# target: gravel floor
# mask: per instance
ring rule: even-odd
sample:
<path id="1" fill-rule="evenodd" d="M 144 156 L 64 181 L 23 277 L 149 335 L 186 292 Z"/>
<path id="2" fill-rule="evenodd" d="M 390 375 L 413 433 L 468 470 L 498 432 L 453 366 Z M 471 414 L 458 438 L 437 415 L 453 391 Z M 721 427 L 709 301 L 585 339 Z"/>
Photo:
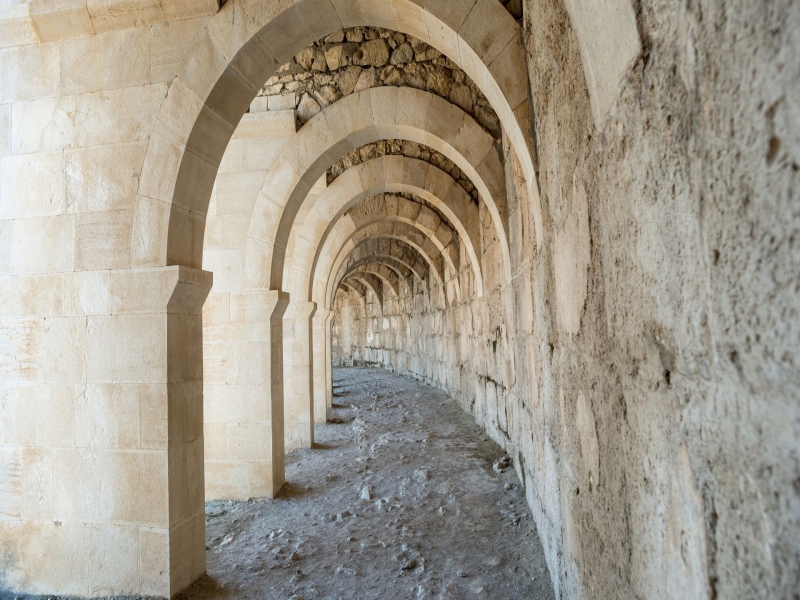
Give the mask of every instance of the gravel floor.
<path id="1" fill-rule="evenodd" d="M 287 484 L 276 501 L 220 502 L 207 504 L 208 577 L 186 592 L 182 598 L 280 599 L 463 598 L 554 598 L 538 535 L 512 467 L 497 473 L 492 467 L 503 455 L 501 449 L 485 437 L 472 419 L 447 394 L 424 384 L 377 369 L 349 368 L 334 370 L 334 406 L 328 424 L 317 427 L 315 449 L 291 452 L 287 457 Z"/>

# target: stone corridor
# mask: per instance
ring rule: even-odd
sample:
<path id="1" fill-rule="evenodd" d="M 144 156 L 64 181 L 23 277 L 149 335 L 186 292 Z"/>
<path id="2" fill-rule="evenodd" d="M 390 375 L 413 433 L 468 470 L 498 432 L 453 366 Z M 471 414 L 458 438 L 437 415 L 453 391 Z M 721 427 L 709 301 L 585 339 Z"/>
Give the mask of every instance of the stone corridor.
<path id="1" fill-rule="evenodd" d="M 800 575 L 800 0 L 0 0 L 0 597 L 257 598 L 527 598 L 653 600 L 799 599 Z"/>

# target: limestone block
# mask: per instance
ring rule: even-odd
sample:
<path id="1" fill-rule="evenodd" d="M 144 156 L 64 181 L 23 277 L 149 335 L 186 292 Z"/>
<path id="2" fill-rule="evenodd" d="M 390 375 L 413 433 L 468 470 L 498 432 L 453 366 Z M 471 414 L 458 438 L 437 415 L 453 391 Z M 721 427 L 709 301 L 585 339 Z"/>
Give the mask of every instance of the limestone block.
<path id="1" fill-rule="evenodd" d="M 141 425 L 154 425 L 158 428 L 163 429 L 154 418 L 148 418 L 144 424 L 140 418 L 140 398 L 144 400 L 153 395 L 148 388 L 157 388 L 157 385 L 148 386 L 137 384 L 91 384 L 86 386 L 82 394 L 75 398 L 75 444 L 80 447 L 111 448 L 126 448 L 131 449 L 140 447 L 140 432 L 151 437 L 151 432 L 141 429 Z M 167 423 L 166 414 L 161 414 L 165 422 Z M 154 416 L 148 406 L 149 416 Z"/>
<path id="2" fill-rule="evenodd" d="M 75 228 L 74 217 L 69 215 L 20 219 L 13 221 L 13 264 L 18 273 L 40 273 L 70 271 L 74 270 L 74 250 Z"/>
<path id="3" fill-rule="evenodd" d="M 88 317 L 88 329 L 87 378 L 89 382 L 117 381 L 122 382 L 155 382 L 165 381 L 167 364 L 166 358 L 167 342 L 163 315 L 120 315 L 115 317 L 105 316 L 96 316 Z M 121 339 L 125 339 L 129 342 L 122 346 L 117 342 Z"/>
<path id="4" fill-rule="evenodd" d="M 469 118 L 462 110 L 443 99 L 437 96 L 431 95 L 431 105 L 425 123 L 424 130 L 449 144 L 453 143 L 462 125 L 463 121 Z"/>
<path id="5" fill-rule="evenodd" d="M 139 531 L 132 527 L 122 527 L 110 525 L 101 526 L 88 528 L 89 538 L 87 542 L 87 550 L 88 558 L 95 567 L 90 578 L 89 594 L 93 596 L 108 595 L 120 589 L 128 590 L 137 589 L 139 584 L 139 570 L 136 566 L 131 564 L 130 557 L 139 555 Z"/>
<path id="6" fill-rule="evenodd" d="M 204 109 L 209 110 L 197 95 L 178 78 L 170 85 L 165 102 L 161 105 L 156 123 L 155 131 L 181 147 L 186 147 L 194 127 L 200 118 L 200 114 Z M 205 120 L 211 119 L 211 115 L 206 115 Z"/>
<path id="7" fill-rule="evenodd" d="M 204 100 L 208 98 L 223 72 L 228 66 L 228 61 L 215 44 L 204 28 L 191 42 L 192 50 L 187 56 L 184 49 L 184 57 L 179 66 L 177 77 L 192 90 L 197 97 Z"/>
<path id="8" fill-rule="evenodd" d="M 154 24 L 150 29 L 151 33 L 150 48 L 150 74 L 152 83 L 172 81 L 176 76 L 180 67 L 186 59 L 187 52 L 193 48 L 193 43 L 207 23 L 207 19 L 203 18 L 188 19 Z M 205 0 L 196 4 L 201 5 L 208 4 Z"/>
<path id="9" fill-rule="evenodd" d="M 168 516 L 167 467 L 164 453 L 134 450 L 90 449 L 77 449 L 65 448 L 55 454 L 55 514 L 57 519 L 71 522 L 91 520 L 136 523 L 151 526 L 166 525 Z"/>
<path id="10" fill-rule="evenodd" d="M 129 210 L 134 208 L 143 164 L 147 147 L 146 141 L 132 143 L 79 149 L 66 151 L 66 202 L 68 211 L 76 213 L 127 208 Z"/>
<path id="11" fill-rule="evenodd" d="M 0 158 L 0 218 L 6 219 L 58 215 L 66 212 L 65 162 L 63 153 L 58 153 L 23 155 L 19 156 L 7 156 Z"/>
<path id="12" fill-rule="evenodd" d="M 23 102 L 13 104 L 11 126 L 12 154 L 21 154 L 59 150 L 75 145 L 76 133 L 75 124 L 72 118 L 77 109 L 76 102 L 76 97 L 65 97 Z"/>
<path id="13" fill-rule="evenodd" d="M 168 88 L 165 83 L 134 87 L 82 95 L 77 98 L 77 117 L 75 123 L 77 146 L 83 147 L 147 139 L 152 129 L 160 107 L 166 97 Z"/>
<path id="14" fill-rule="evenodd" d="M 295 95 L 290 93 L 291 94 L 287 94 L 276 96 L 272 96 L 268 98 L 268 111 L 275 111 L 294 110 L 296 103 Z"/>
<path id="15" fill-rule="evenodd" d="M 161 0 L 87 0 L 87 8 L 97 33 L 101 33 L 108 30 L 129 28 L 164 20 L 165 16 L 161 4 Z"/>
<path id="16" fill-rule="evenodd" d="M 572 337 L 580 332 L 581 319 L 588 290 L 588 269 L 590 262 L 591 243 L 589 227 L 588 204 L 583 186 L 576 180 L 573 186 L 573 191 L 567 217 L 563 227 L 556 231 L 553 255 L 558 321 L 561 328 Z"/>
<path id="17" fill-rule="evenodd" d="M 241 290 L 243 281 L 244 271 L 244 261 L 242 249 L 209 248 L 204 251 L 204 267 L 215 273 L 215 281 L 214 290 L 220 292 L 228 292 Z"/>
<path id="18" fill-rule="evenodd" d="M 308 25 L 314 40 L 318 39 L 326 36 L 345 27 L 343 24 L 338 12 L 330 0 L 321 0 L 312 4 L 300 3 L 297 10 Z"/>
<path id="19" fill-rule="evenodd" d="M 396 122 L 411 128 L 416 129 L 424 130 L 427 121 L 431 118 L 432 111 L 440 106 L 432 107 L 432 102 L 435 95 L 422 92 L 413 88 L 401 87 L 397 89 L 397 105 L 395 115 Z"/>
<path id="20" fill-rule="evenodd" d="M 0 107 L 0 157 L 6 156 L 11 154 L 12 142 L 12 104 L 2 104 Z"/>
<path id="21" fill-rule="evenodd" d="M 86 321 L 84 317 L 58 317 L 45 319 L 43 328 L 44 338 L 44 375 L 45 381 L 53 383 L 79 383 L 84 380 L 86 371 L 85 357 L 86 353 Z"/>
<path id="22" fill-rule="evenodd" d="M 166 245 L 169 225 L 170 205 L 166 202 L 155 200 L 142 196 L 137 196 L 132 231 L 132 245 L 131 262 L 133 267 L 156 266 L 163 264 L 167 251 Z"/>
<path id="23" fill-rule="evenodd" d="M 207 212 L 217 173 L 217 167 L 206 160 L 187 150 L 183 155 L 175 186 L 175 190 L 172 200 L 174 206 L 193 213 L 199 218 L 203 217 Z"/>
<path id="24" fill-rule="evenodd" d="M 76 219 L 75 230 L 75 269 L 88 271 L 127 268 L 131 266 L 130 253 L 130 234 L 132 226 L 133 214 L 133 209 L 96 212 L 79 214 Z"/>
<path id="25" fill-rule="evenodd" d="M 527 65 L 524 46 L 520 34 L 512 37 L 506 46 L 491 64 L 489 70 L 502 92 L 505 99 L 512 110 L 528 98 Z"/>
<path id="26" fill-rule="evenodd" d="M 508 12 L 497 2 L 493 0 L 477 0 L 458 31 L 460 38 L 464 40 L 481 59 L 485 65 L 491 64 L 509 42 L 518 32 L 517 24 Z"/>
<path id="27" fill-rule="evenodd" d="M 243 78 L 232 66 L 228 66 L 218 75 L 218 79 L 205 99 L 206 104 L 215 112 L 221 116 L 234 126 L 238 123 L 242 116 L 248 109 L 256 93 L 258 86 L 265 79 L 259 79 L 258 85 Z"/>
<path id="28" fill-rule="evenodd" d="M 86 0 L 31 0 L 30 5 L 31 16 L 40 40 L 44 42 L 55 41 L 76 37 L 93 35 L 95 31 L 86 4 Z"/>
<path id="29" fill-rule="evenodd" d="M 267 97 L 263 96 L 257 96 L 250 104 L 249 114 L 253 115 L 269 111 L 269 100 L 273 98 L 284 99 L 284 96 L 271 96 Z M 292 107 L 294 107 L 294 101 L 292 96 Z M 275 102 L 281 101 L 279 100 Z"/>
<path id="30" fill-rule="evenodd" d="M 61 45 L 61 93 L 65 95 L 76 95 L 125 87 L 142 86 L 151 83 L 150 52 L 150 29 L 145 27 L 133 27 L 98 35 L 91 35 L 66 42 Z"/>
<path id="31" fill-rule="evenodd" d="M 0 277 L 0 303 L 3 307 L 4 316 L 21 318 L 30 317 L 42 317 L 59 316 L 64 312 L 63 305 L 66 276 L 61 274 L 44 274 L 40 275 L 21 275 Z"/>
<path id="32" fill-rule="evenodd" d="M 151 595 L 165 594 L 165 590 L 169 590 L 169 570 L 164 568 L 164 565 L 169 564 L 169 536 L 165 530 L 150 530 L 142 529 L 139 533 L 139 543 L 140 575 L 139 579 L 140 593 Z"/>
<path id="33" fill-rule="evenodd" d="M 55 43 L 22 46 L 0 50 L 0 104 L 28 100 L 58 97 L 60 90 L 60 45 Z"/>
<path id="34" fill-rule="evenodd" d="M 218 11 L 220 6 L 220 0 L 161 0 L 161 3 L 165 18 L 169 20 L 188 19 L 188 18 L 212 15 Z"/>
<path id="35" fill-rule="evenodd" d="M 220 173 L 216 179 L 217 209 L 217 215 L 244 214 L 248 215 L 252 212 L 255 202 L 266 176 L 266 171 L 245 171 L 233 173 Z"/>
<path id="36" fill-rule="evenodd" d="M 40 41 L 34 24 L 30 14 L 30 5 L 26 3 L 16 3 L 0 7 L 0 48 L 33 44 Z"/>
<path id="37" fill-rule="evenodd" d="M 181 167 L 182 148 L 167 138 L 153 132 L 150 138 L 146 153 L 138 192 L 141 196 L 170 203 L 172 202 L 179 171 Z"/>
<path id="38" fill-rule="evenodd" d="M 209 220 L 205 234 L 205 246 L 204 253 L 211 249 L 222 248 L 240 248 L 244 246 L 248 228 L 250 215 L 248 214 L 238 214 L 234 215 L 226 215 L 218 216 Z"/>

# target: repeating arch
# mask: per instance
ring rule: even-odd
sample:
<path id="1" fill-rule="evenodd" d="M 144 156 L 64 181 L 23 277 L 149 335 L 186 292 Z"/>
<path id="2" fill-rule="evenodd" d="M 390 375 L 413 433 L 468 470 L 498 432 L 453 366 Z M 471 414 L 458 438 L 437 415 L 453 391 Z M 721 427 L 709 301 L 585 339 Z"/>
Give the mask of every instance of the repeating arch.
<path id="1" fill-rule="evenodd" d="M 384 219 L 352 230 L 340 243 L 336 252 L 332 251 L 330 257 L 331 263 L 324 266 L 318 264 L 313 293 L 317 303 L 327 308 L 331 307 L 332 279 L 352 248 L 362 240 L 378 237 L 386 237 L 401 240 L 416 250 L 423 259 L 427 262 L 429 269 L 438 283 L 441 294 L 440 300 L 444 300 L 444 288 L 448 280 L 446 271 L 453 268 L 447 261 L 445 256 L 433 241 L 420 230 L 409 223 Z"/>
<path id="2" fill-rule="evenodd" d="M 495 0 L 428 0 L 423 3 L 408 0 L 374 3 L 357 0 L 289 0 L 279 3 L 229 0 L 202 30 L 174 80 L 151 134 L 139 189 L 141 200 L 136 206 L 131 244 L 134 266 L 174 264 L 199 267 L 202 259 L 202 230 L 217 167 L 233 130 L 261 86 L 285 62 L 309 43 L 345 27 L 377 25 L 410 34 L 440 50 L 469 75 L 491 103 L 509 137 L 523 171 L 533 205 L 538 244 L 542 239 L 539 200 L 529 134 L 529 103 L 525 72 L 525 53 L 518 24 Z M 396 92 L 382 98 L 390 102 L 375 106 L 381 117 L 377 125 L 383 135 L 398 130 L 394 117 L 404 112 L 405 104 L 396 102 Z M 430 121 L 422 137 L 444 139 L 452 120 Z M 492 216 L 505 234 L 502 224 L 508 215 L 491 205 Z"/>
<path id="3" fill-rule="evenodd" d="M 410 268 L 399 260 L 389 256 L 383 255 L 374 255 L 363 257 L 358 260 L 352 260 L 352 251 L 347 260 L 342 263 L 338 272 L 339 277 L 350 270 L 363 266 L 376 265 L 387 268 L 394 272 L 399 280 L 405 282 L 410 286 L 408 282 L 414 278 L 420 278 Z"/>
<path id="4" fill-rule="evenodd" d="M 385 156 L 368 161 L 348 170 L 338 178 L 320 196 L 308 212 L 295 237 L 295 245 L 291 253 L 291 266 L 287 265 L 289 292 L 295 299 L 310 298 L 311 278 L 328 236 L 340 218 L 347 212 L 355 222 L 374 214 L 394 214 L 429 224 L 429 228 L 444 227 L 452 224 L 465 248 L 473 268 L 478 296 L 483 295 L 483 280 L 480 262 L 481 244 L 478 207 L 464 190 L 449 174 L 426 162 L 401 156 Z M 426 200 L 446 217 L 448 222 L 442 223 L 438 215 L 418 203 L 392 196 L 376 196 L 384 192 L 405 192 L 414 194 Z M 373 196 L 385 198 L 383 207 L 371 200 Z M 370 197 L 370 203 L 363 201 Z"/>
<path id="5" fill-rule="evenodd" d="M 385 258 L 397 261 L 405 267 L 412 271 L 419 280 L 425 280 L 428 276 L 428 266 L 416 250 L 402 241 L 391 238 L 371 238 L 360 242 L 349 252 L 345 265 L 372 258 L 381 259 Z"/>
<path id="6" fill-rule="evenodd" d="M 373 275 L 383 282 L 384 287 L 388 287 L 392 293 L 395 299 L 399 298 L 400 292 L 399 285 L 401 278 L 394 270 L 385 265 L 372 262 L 368 262 L 357 266 L 351 267 L 345 271 L 341 278 L 345 278 L 355 273 L 363 273 Z"/>
<path id="7" fill-rule="evenodd" d="M 352 272 L 344 278 L 348 280 L 355 280 L 359 282 L 368 290 L 372 291 L 376 297 L 382 314 L 383 310 L 383 283 L 381 279 L 370 273 L 355 271 L 357 272 Z"/>
<path id="8" fill-rule="evenodd" d="M 483 197 L 502 242 L 504 258 L 508 258 L 507 223 L 500 216 L 506 213 L 503 168 L 490 136 L 459 108 L 433 94 L 410 88 L 370 88 L 347 97 L 327 107 L 307 123 L 291 144 L 284 149 L 267 175 L 253 211 L 246 242 L 245 277 L 247 287 L 254 289 L 281 289 L 288 242 L 297 216 L 307 198 L 309 190 L 330 165 L 347 152 L 366 143 L 384 138 L 407 139 L 424 143 L 444 153 L 471 178 Z M 506 271 L 510 279 L 510 261 L 506 260 Z M 430 133 L 429 127 L 441 131 L 437 135 Z"/>

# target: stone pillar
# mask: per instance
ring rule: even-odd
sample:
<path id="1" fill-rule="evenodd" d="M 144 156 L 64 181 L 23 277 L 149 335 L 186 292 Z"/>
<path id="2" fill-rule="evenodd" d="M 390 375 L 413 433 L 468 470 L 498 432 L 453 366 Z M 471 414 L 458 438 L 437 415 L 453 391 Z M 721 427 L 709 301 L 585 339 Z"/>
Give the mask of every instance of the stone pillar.
<path id="1" fill-rule="evenodd" d="M 272 290 L 256 290 L 229 294 L 228 322 L 206 328 L 205 348 L 207 365 L 205 434 L 206 438 L 206 499 L 243 499 L 249 497 L 274 497 L 284 483 L 284 393 L 283 370 L 283 318 L 289 299 L 288 293 Z"/>
<path id="2" fill-rule="evenodd" d="M 18 369 L 12 374 L 7 367 L 0 375 L 0 560 L 4 588 L 37 593 L 88 596 L 126 594 L 171 597 L 205 572 L 205 531 L 203 485 L 202 324 L 201 309 L 213 281 L 210 273 L 177 266 L 160 268 L 65 273 L 50 279 L 58 282 L 57 314 L 0 324 L 0 348 L 18 358 Z M 24 342 L 26 355 L 7 345 Z"/>
<path id="3" fill-rule="evenodd" d="M 286 357 L 284 368 L 284 375 L 286 383 L 286 392 L 284 409 L 285 421 L 285 443 L 287 449 L 304 448 L 312 448 L 314 439 L 313 364 L 312 345 L 312 318 L 316 309 L 316 302 L 298 302 L 291 303 L 284 322 L 284 346 Z"/>
<path id="4" fill-rule="evenodd" d="M 325 322 L 324 332 L 325 330 L 325 395 L 327 408 L 332 408 L 332 400 L 333 396 L 332 387 L 332 322 L 334 318 L 334 311 L 330 310 Z"/>
<path id="5" fill-rule="evenodd" d="M 328 309 L 322 308 L 316 311 L 312 320 L 313 324 L 313 374 L 314 396 L 314 409 L 315 423 L 325 423 L 327 418 L 327 375 L 326 366 L 329 359 L 327 345 L 327 336 L 326 331 L 331 313 Z"/>

